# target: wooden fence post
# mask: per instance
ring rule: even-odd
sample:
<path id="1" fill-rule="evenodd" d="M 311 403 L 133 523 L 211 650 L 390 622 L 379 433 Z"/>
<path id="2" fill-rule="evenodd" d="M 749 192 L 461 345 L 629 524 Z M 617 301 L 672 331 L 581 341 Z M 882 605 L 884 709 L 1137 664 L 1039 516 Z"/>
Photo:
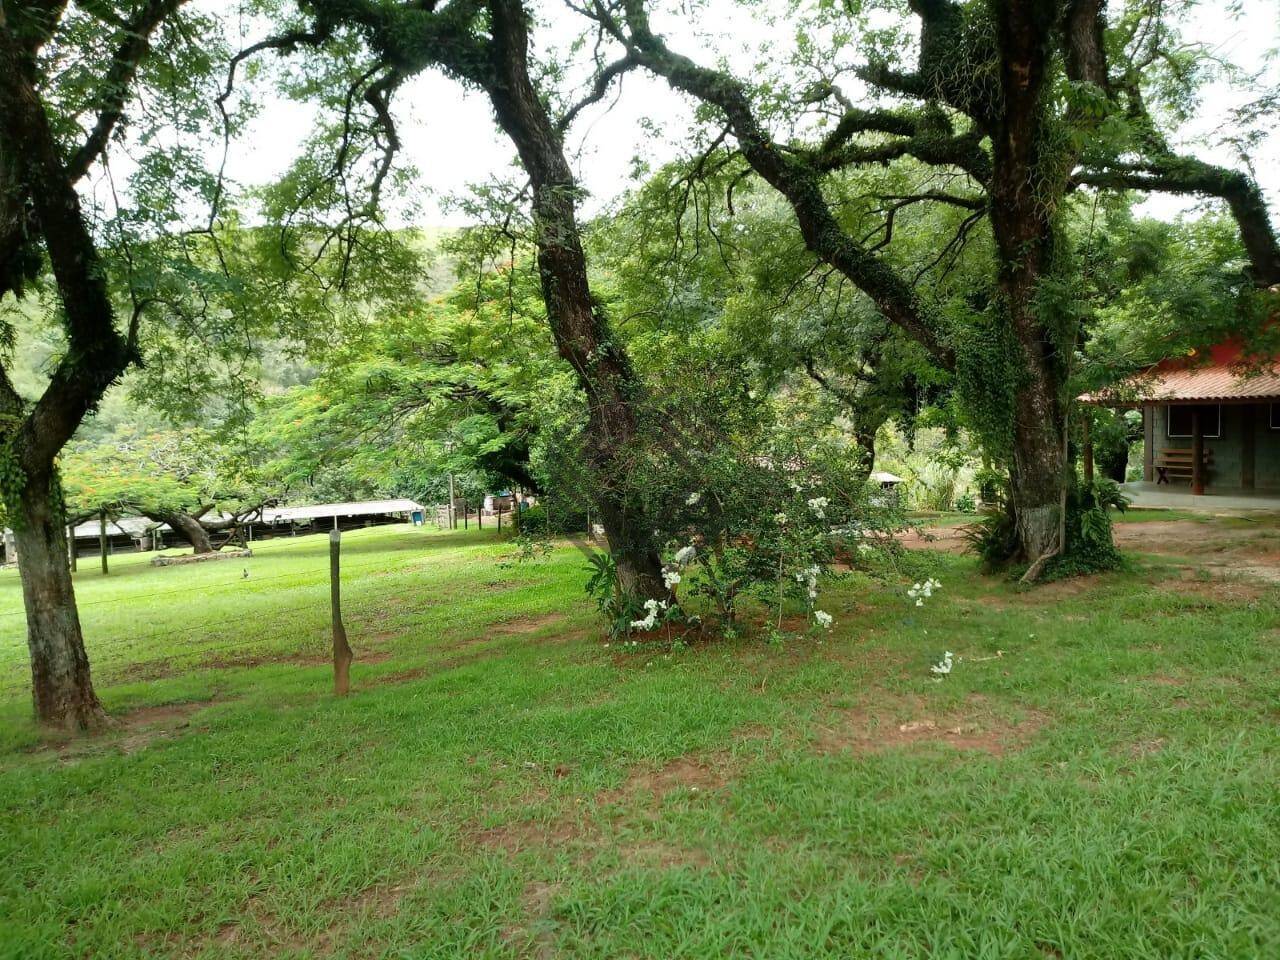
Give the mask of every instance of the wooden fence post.
<path id="1" fill-rule="evenodd" d="M 69 566 L 72 573 L 76 572 L 77 568 L 77 555 L 75 535 L 74 531 L 75 529 L 73 525 L 68 525 L 67 529 Z"/>
<path id="2" fill-rule="evenodd" d="M 103 575 L 109 575 L 108 558 L 108 545 L 107 524 L 105 511 L 101 511 L 99 517 L 100 523 L 99 538 L 101 561 L 101 570 Z"/>
<path id="3" fill-rule="evenodd" d="M 334 679 L 335 695 L 342 696 L 349 692 L 350 665 L 353 659 L 353 654 L 348 642 L 341 615 L 340 586 L 340 546 L 341 534 L 339 530 L 335 529 L 330 532 L 331 612 L 332 620 Z"/>

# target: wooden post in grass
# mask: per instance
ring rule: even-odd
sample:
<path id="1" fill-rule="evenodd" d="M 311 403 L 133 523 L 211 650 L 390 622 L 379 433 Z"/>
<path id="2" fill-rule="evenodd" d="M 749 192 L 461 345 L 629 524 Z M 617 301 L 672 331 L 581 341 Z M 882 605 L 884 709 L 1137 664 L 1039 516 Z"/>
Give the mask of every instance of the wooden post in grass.
<path id="1" fill-rule="evenodd" d="M 100 524 L 99 537 L 101 561 L 101 570 L 103 575 L 108 575 L 109 571 L 108 564 L 108 545 L 107 524 L 105 511 L 101 511 L 99 516 Z"/>
<path id="2" fill-rule="evenodd" d="M 75 535 L 74 531 L 75 529 L 73 525 L 68 525 L 67 529 L 68 547 L 68 555 L 70 570 L 75 573 L 77 567 L 77 555 Z"/>
<path id="3" fill-rule="evenodd" d="M 339 530 L 335 529 L 330 532 L 331 610 L 332 620 L 334 677 L 335 695 L 342 696 L 349 692 L 349 675 L 353 654 L 348 642 L 341 616 L 340 587 L 340 546 L 341 534 Z"/>

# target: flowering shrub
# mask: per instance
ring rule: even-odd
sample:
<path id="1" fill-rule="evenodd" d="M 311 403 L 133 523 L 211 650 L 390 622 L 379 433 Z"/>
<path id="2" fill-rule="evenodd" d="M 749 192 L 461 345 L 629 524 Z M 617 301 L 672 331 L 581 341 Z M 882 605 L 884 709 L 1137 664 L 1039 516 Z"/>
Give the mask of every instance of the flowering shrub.
<path id="1" fill-rule="evenodd" d="M 666 622 L 697 616 L 725 635 L 741 630 L 744 603 L 766 607 L 773 631 L 780 632 L 787 609 L 803 614 L 813 630 L 831 630 L 835 618 L 818 606 L 822 585 L 846 539 L 842 531 L 878 526 L 880 508 L 872 504 L 856 459 L 830 424 L 808 421 L 792 407 L 784 412 L 772 400 L 716 391 L 695 403 L 696 412 L 677 405 L 663 414 L 663 442 L 648 448 L 631 477 L 646 499 L 646 516 L 659 518 L 655 528 L 665 545 L 663 579 L 678 608 Z M 683 442 L 676 442 L 675 427 L 691 427 Z M 647 618 L 636 617 L 635 629 L 652 629 Z"/>
<path id="2" fill-rule="evenodd" d="M 733 352 L 709 336 L 653 334 L 629 344 L 646 391 L 636 402 L 636 438 L 610 474 L 613 495 L 632 506 L 661 546 L 665 597 L 633 599 L 623 596 L 606 564 L 594 561 L 589 587 L 615 637 L 662 630 L 669 635 L 694 626 L 727 635 L 759 627 L 762 612 L 771 631 L 781 633 L 788 614 L 802 614 L 814 632 L 833 628 L 835 620 L 819 601 L 836 557 L 862 564 L 883 548 L 897 519 L 888 519 L 893 508 L 874 502 L 863 473 L 859 450 L 833 421 L 828 410 L 798 398 L 756 388 L 753 371 L 735 360 Z M 582 459 L 567 446 L 543 456 L 563 468 Z"/>
<path id="3" fill-rule="evenodd" d="M 923 607 L 925 604 L 925 600 L 931 598 L 934 591 L 940 589 L 942 585 L 939 581 L 933 578 L 929 578 L 923 582 L 916 582 L 907 592 L 907 597 L 914 601 L 915 607 Z"/>

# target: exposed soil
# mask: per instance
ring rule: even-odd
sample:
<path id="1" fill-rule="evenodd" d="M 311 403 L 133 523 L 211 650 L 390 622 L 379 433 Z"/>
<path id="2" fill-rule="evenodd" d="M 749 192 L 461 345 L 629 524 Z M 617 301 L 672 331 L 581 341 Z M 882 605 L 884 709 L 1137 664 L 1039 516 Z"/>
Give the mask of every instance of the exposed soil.
<path id="1" fill-rule="evenodd" d="M 1274 517 L 1261 517 L 1251 522 L 1230 525 L 1189 520 L 1157 520 L 1115 524 L 1114 536 L 1117 546 L 1129 552 L 1154 554 L 1181 560 L 1189 580 L 1198 570 L 1208 573 L 1207 581 L 1217 585 L 1224 579 L 1246 582 L 1233 591 L 1246 600 L 1253 586 L 1247 582 L 1280 583 L 1280 526 Z M 967 546 L 963 527 L 949 526 L 907 531 L 898 540 L 907 549 L 932 550 L 956 554 L 964 552 Z M 1096 578 L 1085 577 L 1059 581 L 1036 588 L 1036 595 L 1053 597 L 1090 590 L 1096 583 Z"/>
<path id="2" fill-rule="evenodd" d="M 923 549 L 955 554 L 965 553 L 968 543 L 964 533 L 964 526 L 945 526 L 907 530 L 898 538 L 901 545 L 909 549 Z"/>
<path id="3" fill-rule="evenodd" d="M 720 755 L 706 759 L 690 756 L 679 757 L 656 769 L 643 765 L 634 767 L 620 788 L 600 793 L 596 798 L 597 806 L 612 804 L 631 798 L 646 796 L 659 801 L 676 790 L 683 789 L 693 793 L 720 789 L 728 783 L 731 777 L 731 760 L 726 756 Z"/>
<path id="4" fill-rule="evenodd" d="M 125 714 L 110 716 L 110 726 L 100 733 L 77 735 L 55 734 L 33 750 L 66 765 L 75 764 L 86 758 L 115 750 L 127 755 L 139 752 L 156 742 L 181 736 L 190 726 L 192 715 L 209 706 L 213 701 L 201 701 L 170 704 L 140 708 Z"/>
<path id="5" fill-rule="evenodd" d="M 982 699 L 971 699 L 964 712 L 947 715 L 925 713 L 925 705 L 918 698 L 879 705 L 873 710 L 863 706 L 842 711 L 832 725 L 818 728 L 815 747 L 822 753 L 873 754 L 895 749 L 941 744 L 958 750 L 977 751 L 997 756 L 1022 746 L 1047 722 L 1047 718 L 1036 712 L 1026 712 L 1021 720 L 1011 721 L 994 715 L 984 707 Z"/>
<path id="6" fill-rule="evenodd" d="M 541 615 L 515 618 L 495 625 L 493 631 L 496 635 L 503 636 L 524 635 L 537 632 L 544 628 L 563 621 L 566 615 L 562 613 L 554 612 Z"/>

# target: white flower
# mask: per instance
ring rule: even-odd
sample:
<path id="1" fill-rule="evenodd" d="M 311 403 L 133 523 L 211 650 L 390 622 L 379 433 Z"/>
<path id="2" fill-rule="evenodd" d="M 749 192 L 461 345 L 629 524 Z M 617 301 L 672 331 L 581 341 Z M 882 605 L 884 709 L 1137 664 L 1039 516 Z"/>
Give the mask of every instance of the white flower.
<path id="1" fill-rule="evenodd" d="M 696 548 L 691 544 L 677 551 L 674 558 L 676 563 L 682 566 L 686 565 L 694 559 L 696 555 Z"/>
<path id="2" fill-rule="evenodd" d="M 647 612 L 646 617 L 642 619 L 631 621 L 631 627 L 647 631 L 653 629 L 656 625 L 659 611 L 667 609 L 667 602 L 651 598 L 645 601 L 643 605 Z"/>
<path id="3" fill-rule="evenodd" d="M 941 585 L 940 581 L 930 578 L 923 583 L 915 582 L 907 592 L 907 596 L 911 599 L 915 601 L 915 606 L 920 607 L 924 606 L 924 600 L 932 597 L 934 590 L 940 589 Z"/>
<path id="4" fill-rule="evenodd" d="M 701 498 L 701 492 L 696 491 L 691 493 L 686 500 L 686 506 L 692 506 L 698 504 Z"/>
<path id="5" fill-rule="evenodd" d="M 829 629 L 833 626 L 833 618 L 830 614 L 820 610 L 815 610 L 813 614 L 815 621 L 824 628 Z"/>
<path id="6" fill-rule="evenodd" d="M 953 654 L 948 650 L 941 661 L 930 668 L 932 673 L 938 676 L 939 679 L 952 671 L 953 663 Z"/>
<path id="7" fill-rule="evenodd" d="M 807 504 L 816 517 L 820 519 L 825 519 L 825 510 L 829 504 L 829 499 L 825 496 L 808 499 Z"/>
<path id="8" fill-rule="evenodd" d="M 817 580 L 822 570 L 816 564 L 794 574 L 795 578 L 797 582 L 806 584 L 807 588 L 807 594 L 810 600 L 817 599 Z"/>
<path id="9" fill-rule="evenodd" d="M 775 522 L 780 525 L 785 525 L 788 521 L 787 515 L 783 512 L 779 512 L 774 515 Z"/>
<path id="10" fill-rule="evenodd" d="M 673 570 L 663 569 L 663 580 L 665 588 L 670 589 L 681 582 L 681 576 L 677 571 Z"/>

